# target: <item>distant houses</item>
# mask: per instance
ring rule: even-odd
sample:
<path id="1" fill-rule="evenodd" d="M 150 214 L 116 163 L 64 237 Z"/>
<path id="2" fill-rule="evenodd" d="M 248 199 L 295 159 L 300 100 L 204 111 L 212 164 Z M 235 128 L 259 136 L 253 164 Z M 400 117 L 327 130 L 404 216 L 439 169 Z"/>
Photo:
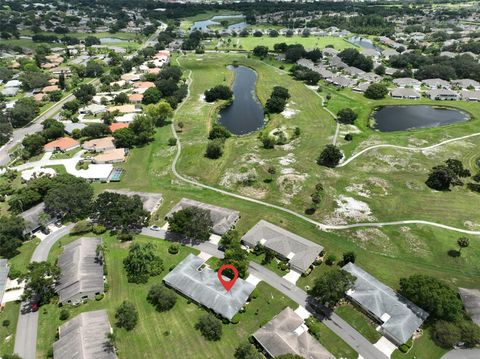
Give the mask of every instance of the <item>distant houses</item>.
<path id="1" fill-rule="evenodd" d="M 114 348 L 110 345 L 110 341 L 108 337 L 112 330 L 106 310 L 99 310 L 97 311 L 83 312 L 59 327 L 58 332 L 58 339 L 53 345 L 53 359 L 116 359 L 117 357 Z"/>
<path id="2" fill-rule="evenodd" d="M 64 304 L 78 304 L 88 299 L 95 299 L 95 296 L 104 293 L 104 284 L 103 259 L 96 249 L 102 242 L 101 238 L 83 237 L 63 247 L 65 251 L 59 256 L 58 265 L 60 269 L 61 275 L 56 285 L 56 290 L 59 295 L 59 301 Z"/>
<path id="3" fill-rule="evenodd" d="M 259 244 L 273 251 L 281 257 L 289 261 L 290 267 L 300 273 L 305 273 L 323 250 L 323 247 L 317 244 L 275 225 L 263 220 L 261 220 L 240 239 L 247 247 L 252 248 Z"/>
<path id="4" fill-rule="evenodd" d="M 388 339 L 398 346 L 408 341 L 416 331 L 428 317 L 428 313 L 405 298 L 401 296 L 359 267 L 352 263 L 347 263 L 342 269 L 353 275 L 356 279 L 352 288 L 346 292 L 347 297 L 359 307 L 363 311 L 380 324 L 379 331 Z"/>
<path id="5" fill-rule="evenodd" d="M 246 303 L 255 288 L 254 285 L 240 278 L 238 278 L 231 290 L 227 292 L 218 279 L 217 273 L 205 265 L 205 260 L 192 254 L 190 254 L 164 277 L 163 281 L 168 285 L 197 303 L 212 310 L 226 319 L 231 320 L 234 316 Z"/>

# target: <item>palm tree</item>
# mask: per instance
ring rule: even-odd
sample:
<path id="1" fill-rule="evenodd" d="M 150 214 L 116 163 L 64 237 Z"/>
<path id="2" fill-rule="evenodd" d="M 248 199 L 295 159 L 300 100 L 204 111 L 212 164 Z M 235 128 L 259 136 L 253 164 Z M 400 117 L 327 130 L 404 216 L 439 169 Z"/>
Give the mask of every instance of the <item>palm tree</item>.
<path id="1" fill-rule="evenodd" d="M 460 237 L 459 239 L 458 237 L 457 243 L 459 247 L 459 253 L 460 253 L 462 248 L 465 248 L 469 246 L 469 238 L 465 237 Z"/>

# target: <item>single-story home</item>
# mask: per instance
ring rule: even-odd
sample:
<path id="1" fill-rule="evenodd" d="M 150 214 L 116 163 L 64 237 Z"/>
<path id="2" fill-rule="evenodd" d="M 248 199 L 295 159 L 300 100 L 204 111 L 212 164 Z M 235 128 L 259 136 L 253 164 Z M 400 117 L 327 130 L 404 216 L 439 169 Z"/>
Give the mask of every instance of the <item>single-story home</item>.
<path id="1" fill-rule="evenodd" d="M 47 152 L 54 152 L 58 151 L 65 152 L 79 147 L 80 143 L 76 140 L 72 138 L 68 137 L 63 137 L 50 142 L 44 145 L 44 150 Z"/>
<path id="2" fill-rule="evenodd" d="M 15 87 L 20 87 L 22 84 L 23 83 L 19 80 L 11 80 L 7 82 L 6 82 L 5 86 L 6 88 Z"/>
<path id="3" fill-rule="evenodd" d="M 266 352 L 270 356 L 274 358 L 286 354 L 295 354 L 303 358 L 316 359 L 334 359 L 335 357 L 329 352 L 309 333 L 302 317 L 289 307 L 287 307 L 270 321 L 255 332 L 253 336 L 258 343 Z"/>
<path id="4" fill-rule="evenodd" d="M 135 88 L 142 88 L 146 89 L 150 88 L 155 87 L 155 84 L 153 82 L 147 81 L 138 81 L 140 82 L 135 82 L 134 85 Z"/>
<path id="5" fill-rule="evenodd" d="M 19 90 L 19 88 L 17 87 L 7 87 L 1 90 L 1 94 L 7 97 L 12 97 L 16 96 Z"/>
<path id="6" fill-rule="evenodd" d="M 399 99 L 420 99 L 421 95 L 415 90 L 411 88 L 396 88 L 391 90 L 390 95 L 392 98 Z"/>
<path id="7" fill-rule="evenodd" d="M 59 301 L 64 304 L 78 304 L 88 299 L 95 299 L 96 295 L 104 293 L 104 284 L 103 259 L 97 255 L 97 248 L 102 242 L 101 238 L 83 237 L 75 241 L 64 246 L 64 252 L 59 256 L 58 263 L 61 274 L 56 286 L 56 291 L 59 295 Z"/>
<path id="8" fill-rule="evenodd" d="M 124 128 L 128 128 L 129 124 L 127 123 L 113 122 L 109 127 L 109 128 L 112 133 L 120 129 Z"/>
<path id="9" fill-rule="evenodd" d="M 33 234 L 42 228 L 42 226 L 47 226 L 57 220 L 57 218 L 49 216 L 45 211 L 45 205 L 43 202 L 23 212 L 18 215 L 24 220 L 25 224 L 25 228 L 23 234 L 26 235 L 31 235 Z"/>
<path id="10" fill-rule="evenodd" d="M 133 82 L 141 80 L 140 79 L 140 75 L 136 74 L 129 73 L 121 75 L 121 80 Z"/>
<path id="11" fill-rule="evenodd" d="M 93 103 L 91 104 L 83 107 L 79 109 L 79 113 L 81 114 L 88 115 L 93 115 L 95 116 L 99 114 L 104 113 L 107 111 L 106 106 L 99 104 Z"/>
<path id="12" fill-rule="evenodd" d="M 216 272 L 205 264 L 205 260 L 192 254 L 190 254 L 164 277 L 163 281 L 168 285 L 197 303 L 206 307 L 230 321 L 236 313 L 244 306 L 255 288 L 253 284 L 242 279 L 238 278 L 230 291 L 227 292 L 219 280 Z"/>
<path id="13" fill-rule="evenodd" d="M 61 90 L 60 89 L 57 85 L 51 85 L 44 87 L 42 90 L 43 93 L 47 93 L 57 91 Z"/>
<path id="14" fill-rule="evenodd" d="M 367 90 L 370 85 L 370 83 L 368 82 L 363 82 L 358 84 L 351 90 L 354 92 L 363 93 Z"/>
<path id="15" fill-rule="evenodd" d="M 449 82 L 439 78 L 434 78 L 436 79 L 428 79 L 422 80 L 422 84 L 432 89 L 450 89 L 451 86 Z"/>
<path id="16" fill-rule="evenodd" d="M 427 91 L 426 94 L 430 99 L 435 100 L 456 100 L 460 99 L 458 93 L 448 89 L 434 89 Z"/>
<path id="17" fill-rule="evenodd" d="M 140 109 L 137 109 L 135 105 L 133 104 L 123 104 L 125 105 L 113 106 L 109 107 L 108 110 L 110 113 L 117 111 L 120 113 L 125 114 L 131 113 L 140 112 Z"/>
<path id="18" fill-rule="evenodd" d="M 141 103 L 143 99 L 144 94 L 135 93 L 134 94 L 130 94 L 128 97 L 129 101 L 133 103 Z"/>
<path id="19" fill-rule="evenodd" d="M 291 268 L 301 273 L 305 272 L 312 264 L 323 250 L 323 247 L 317 244 L 295 234 L 264 220 L 260 220 L 257 224 L 248 231 L 241 239 L 244 244 L 250 248 L 254 248 L 258 243 L 270 249 L 282 257 L 288 260 Z"/>
<path id="20" fill-rule="evenodd" d="M 140 197 L 143 204 L 143 209 L 148 212 L 151 213 L 155 212 L 160 206 L 163 200 L 162 194 L 158 193 L 141 192 L 125 190 L 117 190 L 109 189 L 105 191 L 126 195 L 131 197 L 136 196 Z"/>
<path id="21" fill-rule="evenodd" d="M 7 285 L 8 277 L 9 270 L 8 261 L 7 259 L 0 259 L 0 305 L 2 302 L 4 293 Z"/>
<path id="22" fill-rule="evenodd" d="M 100 164 L 109 164 L 125 162 L 126 154 L 126 150 L 123 148 L 117 148 L 119 149 L 108 150 L 98 155 L 93 158 L 93 163 Z"/>
<path id="23" fill-rule="evenodd" d="M 67 135 L 72 135 L 73 131 L 76 130 L 80 130 L 80 132 L 83 128 L 87 127 L 87 125 L 82 123 L 65 123 L 64 128 L 65 133 L 69 134 Z"/>
<path id="24" fill-rule="evenodd" d="M 480 90 L 480 83 L 474 80 L 470 79 L 461 79 L 459 80 L 453 80 L 451 81 L 452 85 L 453 85 L 462 89 L 469 89 Z"/>
<path id="25" fill-rule="evenodd" d="M 114 349 L 109 344 L 110 341 L 108 335 L 113 332 L 109 322 L 106 310 L 100 310 L 96 311 L 91 311 L 82 313 L 60 326 L 58 330 L 59 339 L 53 344 L 53 359 L 116 359 L 117 357 Z"/>
<path id="26" fill-rule="evenodd" d="M 475 91 L 464 90 L 460 91 L 460 96 L 462 100 L 467 101 L 476 101 L 476 102 L 480 101 L 480 91 Z"/>
<path id="27" fill-rule="evenodd" d="M 394 79 L 393 82 L 396 86 L 403 88 L 409 87 L 413 88 L 417 90 L 420 90 L 421 86 L 421 82 L 415 79 L 411 78 L 396 78 L 398 79 Z"/>
<path id="28" fill-rule="evenodd" d="M 212 230 L 214 234 L 222 235 L 234 227 L 236 223 L 240 217 L 240 213 L 237 211 L 204 203 L 190 199 L 182 198 L 179 203 L 167 213 L 166 218 L 170 218 L 174 213 L 189 207 L 195 207 L 203 209 L 209 211 L 213 226 Z"/>
<path id="29" fill-rule="evenodd" d="M 467 313 L 477 325 L 480 325 L 480 289 L 475 289 L 459 288 L 459 293 L 464 305 L 464 307 Z"/>
<path id="30" fill-rule="evenodd" d="M 394 291 L 382 283 L 359 267 L 352 263 L 349 263 L 341 268 L 356 277 L 353 287 L 346 292 L 347 297 L 358 306 L 368 315 L 380 324 L 379 331 L 389 340 L 398 346 L 407 342 L 428 317 L 428 313 Z"/>
<path id="31" fill-rule="evenodd" d="M 86 141 L 82 144 L 82 148 L 89 151 L 97 152 L 101 152 L 110 151 L 115 149 L 114 138 L 110 136 L 108 137 L 100 138 L 87 141 Z"/>

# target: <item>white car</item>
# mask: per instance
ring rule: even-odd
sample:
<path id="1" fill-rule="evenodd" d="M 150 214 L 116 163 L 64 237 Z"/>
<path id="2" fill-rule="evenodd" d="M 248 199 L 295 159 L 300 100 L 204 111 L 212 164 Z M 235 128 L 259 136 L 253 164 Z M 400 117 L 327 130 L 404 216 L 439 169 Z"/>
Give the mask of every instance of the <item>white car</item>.
<path id="1" fill-rule="evenodd" d="M 152 225 L 150 228 L 150 230 L 155 231 L 160 231 L 161 229 L 160 227 L 156 225 Z"/>

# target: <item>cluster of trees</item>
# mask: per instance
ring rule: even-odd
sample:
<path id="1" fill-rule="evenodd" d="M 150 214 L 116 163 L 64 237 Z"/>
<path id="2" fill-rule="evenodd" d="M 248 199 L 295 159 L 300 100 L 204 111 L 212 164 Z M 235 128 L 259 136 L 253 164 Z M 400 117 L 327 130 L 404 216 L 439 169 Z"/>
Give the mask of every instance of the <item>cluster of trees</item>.
<path id="1" fill-rule="evenodd" d="M 275 86 L 273 89 L 269 99 L 267 99 L 265 106 L 268 113 L 281 113 L 285 108 L 287 102 L 290 97 L 289 91 L 285 88 L 280 86 Z"/>
<path id="2" fill-rule="evenodd" d="M 129 331 L 135 328 L 135 327 L 138 322 L 138 312 L 135 307 L 133 303 L 125 300 L 116 310 L 115 315 L 116 322 L 116 326 L 120 328 L 124 328 L 125 330 Z"/>
<path id="3" fill-rule="evenodd" d="M 160 312 L 164 312 L 169 310 L 173 308 L 176 302 L 177 296 L 174 291 L 161 284 L 156 284 L 151 287 L 148 293 L 147 297 L 147 301 L 154 306 L 156 310 Z"/>
<path id="4" fill-rule="evenodd" d="M 318 302 L 327 307 L 332 308 L 345 296 L 345 292 L 353 286 L 355 280 L 354 276 L 347 272 L 337 268 L 327 272 L 321 277 L 316 280 L 310 292 L 310 293 Z"/>
<path id="5" fill-rule="evenodd" d="M 83 84 L 79 86 L 73 91 L 73 94 L 78 101 L 79 103 L 84 105 L 89 103 L 93 98 L 96 94 L 96 91 L 94 86 L 90 84 Z"/>
<path id="6" fill-rule="evenodd" d="M 337 115 L 337 121 L 343 124 L 354 124 L 354 121 L 357 119 L 358 115 L 350 108 L 344 108 L 338 112 Z"/>
<path id="7" fill-rule="evenodd" d="M 362 54 L 356 49 L 351 48 L 347 48 L 340 52 L 338 55 L 343 61 L 350 66 L 356 67 L 364 71 L 369 72 L 373 69 L 373 62 L 371 58 L 369 58 Z"/>
<path id="8" fill-rule="evenodd" d="M 208 142 L 205 154 L 205 157 L 212 159 L 217 159 L 221 157 L 223 153 L 223 148 L 226 140 L 231 137 L 230 131 L 225 127 L 215 123 L 209 133 L 208 137 L 210 141 Z"/>
<path id="9" fill-rule="evenodd" d="M 388 89 L 384 84 L 378 83 L 373 83 L 369 85 L 364 94 L 365 97 L 371 99 L 377 100 L 378 99 L 383 99 L 388 93 Z"/>
<path id="10" fill-rule="evenodd" d="M 0 219 L 0 256 L 4 258 L 10 258 L 18 254 L 18 249 L 22 244 L 22 242 L 26 239 L 23 233 L 25 228 L 24 222 L 22 218 L 15 216 L 2 216 Z"/>
<path id="11" fill-rule="evenodd" d="M 162 101 L 157 104 L 151 104 L 146 107 L 144 113 L 137 115 L 130 125 L 128 127 L 119 129 L 112 134 L 115 140 L 117 147 L 131 148 L 135 146 L 142 146 L 152 141 L 155 133 L 155 126 L 163 126 L 173 115 L 173 111 L 171 107 L 168 103 Z"/>
<path id="12" fill-rule="evenodd" d="M 278 53 L 283 53 L 285 56 L 285 61 L 289 63 L 296 63 L 299 59 L 304 58 L 310 59 L 311 61 L 316 62 L 322 58 L 322 52 L 317 48 L 310 51 L 306 51 L 303 45 L 299 44 L 293 44 L 289 45 L 283 42 L 284 43 L 280 43 L 274 44 L 274 51 Z"/>
<path id="13" fill-rule="evenodd" d="M 222 333 L 222 322 L 217 317 L 210 313 L 206 313 L 200 317 L 198 321 L 195 325 L 195 328 L 200 331 L 200 332 L 207 340 L 212 341 L 217 341 L 221 339 Z"/>
<path id="14" fill-rule="evenodd" d="M 132 283 L 147 283 L 149 278 L 160 274 L 163 270 L 163 261 L 156 253 L 156 246 L 151 242 L 143 244 L 135 242 L 130 245 L 128 256 L 123 261 L 125 270 L 127 274 L 128 281 Z"/>
<path id="15" fill-rule="evenodd" d="M 433 167 L 430 173 L 426 182 L 425 182 L 427 186 L 438 191 L 449 191 L 451 186 L 463 186 L 463 182 L 460 178 L 465 178 L 471 176 L 471 172 L 469 170 L 464 168 L 463 164 L 460 160 L 454 159 L 448 159 L 445 163 L 437 166 Z"/>
<path id="16" fill-rule="evenodd" d="M 160 72 L 158 76 L 154 82 L 159 95 L 157 103 L 161 99 L 162 99 L 169 103 L 174 110 L 178 105 L 185 97 L 187 94 L 187 85 L 183 83 L 179 84 L 183 74 L 182 70 L 176 66 L 168 66 Z M 157 92 L 154 90 L 150 90 L 153 91 Z"/>
<path id="17" fill-rule="evenodd" d="M 249 260 L 248 259 L 248 252 L 241 247 L 240 237 L 239 233 L 235 230 L 230 230 L 222 236 L 220 242 L 220 246 L 224 252 L 224 258 L 219 262 L 219 267 L 224 264 L 229 264 L 234 266 L 238 271 L 238 275 L 242 278 L 246 278 L 248 273 Z M 228 271 L 224 271 L 225 275 L 229 276 Z"/>
<path id="18" fill-rule="evenodd" d="M 24 97 L 18 100 L 17 100 L 13 108 L 6 111 L 6 120 L 10 123 L 13 128 L 19 128 L 24 126 L 31 122 L 39 113 L 39 106 L 33 98 L 29 97 Z"/>
<path id="19" fill-rule="evenodd" d="M 310 69 L 304 66 L 300 65 L 295 65 L 290 68 L 289 72 L 296 80 L 303 81 L 310 85 L 316 85 L 321 78 L 321 75 L 317 72 Z"/>
<path id="20" fill-rule="evenodd" d="M 28 265 L 28 271 L 25 276 L 26 282 L 25 288 L 23 296 L 23 300 L 32 300 L 39 306 L 49 303 L 56 294 L 55 289 L 55 284 L 60 276 L 60 271 L 57 266 L 47 261 L 41 262 L 33 262 Z"/>
<path id="21" fill-rule="evenodd" d="M 212 230 L 213 224 L 208 210 L 196 207 L 188 207 L 174 213 L 168 218 L 169 228 L 172 232 L 183 234 L 187 238 L 196 241 L 202 241 L 200 242 L 208 241 Z"/>
<path id="22" fill-rule="evenodd" d="M 342 158 L 343 158 L 343 155 L 339 148 L 334 145 L 330 144 L 328 146 L 327 144 L 317 160 L 317 164 L 328 167 L 332 168 L 337 166 Z"/>
<path id="23" fill-rule="evenodd" d="M 228 100 L 232 99 L 233 95 L 233 93 L 231 89 L 227 86 L 223 85 L 218 85 L 214 87 L 205 91 L 204 93 L 205 99 L 208 102 L 213 102 L 219 100 Z"/>
<path id="24" fill-rule="evenodd" d="M 434 321 L 433 332 L 433 339 L 441 346 L 447 348 L 451 348 L 460 342 L 464 342 L 466 346 L 472 347 L 480 343 L 480 328 L 474 323 L 467 319 L 463 310 L 463 303 L 459 298 L 456 291 L 441 281 L 425 275 L 416 274 L 406 278 L 400 279 L 400 293 L 414 303 L 428 312 L 430 319 Z"/>
<path id="25" fill-rule="evenodd" d="M 23 159 L 27 159 L 32 157 L 38 155 L 43 152 L 43 147 L 46 143 L 64 136 L 64 125 L 60 122 L 53 119 L 47 119 L 42 123 L 43 127 L 42 131 L 32 134 L 26 135 L 22 142 L 22 146 L 21 155 Z"/>
<path id="26" fill-rule="evenodd" d="M 322 200 L 324 189 L 323 185 L 320 182 L 315 185 L 315 189 L 313 193 L 310 195 L 312 204 L 310 208 L 308 210 L 307 208 L 307 213 L 314 213 L 318 208 Z"/>

